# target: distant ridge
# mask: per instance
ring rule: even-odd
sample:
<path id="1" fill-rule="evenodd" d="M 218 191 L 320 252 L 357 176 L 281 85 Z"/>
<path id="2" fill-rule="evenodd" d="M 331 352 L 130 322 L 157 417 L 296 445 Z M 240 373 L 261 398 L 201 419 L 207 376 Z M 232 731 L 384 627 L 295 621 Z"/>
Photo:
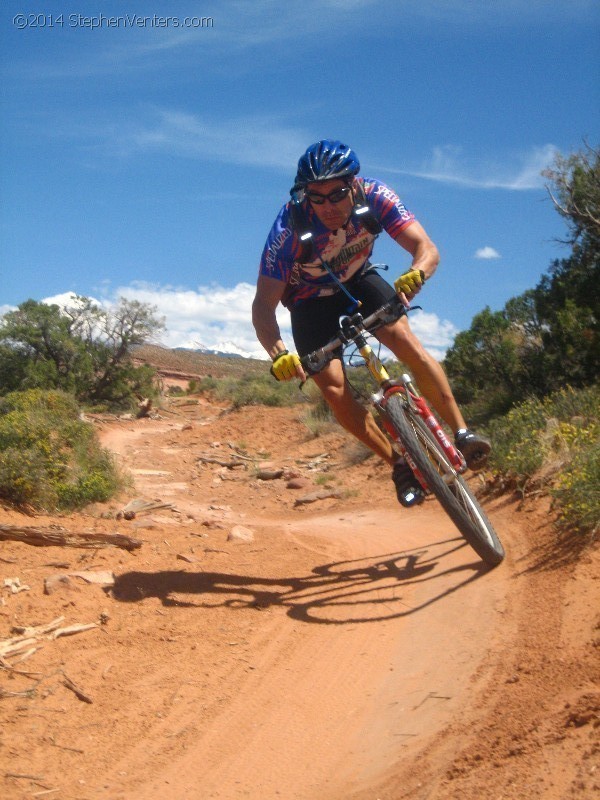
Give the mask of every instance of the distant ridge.
<path id="1" fill-rule="evenodd" d="M 249 357 L 245 357 L 240 354 L 215 351 L 206 348 L 198 349 L 177 348 L 172 349 L 156 345 L 147 344 L 132 348 L 132 354 L 135 362 L 139 364 L 149 364 L 163 374 L 178 375 L 182 377 L 199 378 L 210 376 L 218 378 L 230 376 L 239 377 L 244 375 L 265 374 L 268 370 L 269 361 Z"/>
<path id="2" fill-rule="evenodd" d="M 227 352 L 217 350 L 213 350 L 205 347 L 195 348 L 194 349 L 190 348 L 179 347 L 174 349 L 175 352 L 180 351 L 200 354 L 205 355 L 217 356 L 229 358 L 248 358 L 250 357 L 242 354 L 243 353 Z"/>

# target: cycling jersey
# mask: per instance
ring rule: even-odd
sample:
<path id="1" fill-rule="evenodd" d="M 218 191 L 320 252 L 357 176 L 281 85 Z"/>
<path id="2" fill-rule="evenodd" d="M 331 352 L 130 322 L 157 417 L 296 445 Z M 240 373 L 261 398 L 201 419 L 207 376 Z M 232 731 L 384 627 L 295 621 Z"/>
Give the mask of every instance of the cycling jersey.
<path id="1" fill-rule="evenodd" d="M 290 203 L 286 204 L 280 211 L 270 232 L 260 261 L 260 274 L 271 277 L 286 283 L 286 289 L 282 302 L 290 309 L 308 299 L 335 294 L 340 289 L 321 263 L 325 262 L 343 284 L 355 275 L 367 264 L 373 249 L 376 236 L 365 229 L 355 217 L 351 217 L 344 227 L 331 232 L 318 218 L 309 202 L 305 200 L 303 206 L 313 237 L 315 247 L 314 256 L 308 263 L 300 263 L 299 259 L 302 252 L 299 236 L 290 219 Z M 384 229 L 394 239 L 399 232 L 415 221 L 415 217 L 403 204 L 395 192 L 385 184 L 375 179 L 358 177 L 358 181 L 362 183 L 369 207 Z"/>

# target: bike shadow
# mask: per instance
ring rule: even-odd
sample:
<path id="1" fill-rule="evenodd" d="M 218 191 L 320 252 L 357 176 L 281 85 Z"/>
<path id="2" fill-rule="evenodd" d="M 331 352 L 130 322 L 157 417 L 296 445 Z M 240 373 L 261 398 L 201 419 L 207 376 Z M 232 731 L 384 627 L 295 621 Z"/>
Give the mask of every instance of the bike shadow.
<path id="1" fill-rule="evenodd" d="M 204 608 L 227 607 L 233 609 L 283 607 L 290 618 L 308 623 L 334 625 L 379 621 L 410 616 L 462 589 L 490 570 L 482 561 L 444 568 L 439 566 L 444 558 L 465 546 L 465 541 L 460 538 L 435 543 L 435 554 L 430 555 L 427 547 L 316 566 L 308 576 L 274 577 L 210 571 L 190 572 L 173 570 L 157 572 L 131 571 L 116 577 L 114 586 L 107 590 L 115 600 L 122 602 L 139 602 L 147 598 L 158 598 L 164 606 L 187 608 Z M 421 598 L 415 605 L 412 596 L 414 584 L 426 584 L 427 591 L 419 592 Z"/>

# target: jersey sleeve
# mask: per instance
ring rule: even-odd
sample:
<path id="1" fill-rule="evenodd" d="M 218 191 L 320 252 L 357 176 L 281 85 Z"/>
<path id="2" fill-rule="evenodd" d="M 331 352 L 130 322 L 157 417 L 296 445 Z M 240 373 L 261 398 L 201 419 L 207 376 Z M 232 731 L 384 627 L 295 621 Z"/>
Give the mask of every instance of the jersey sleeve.
<path id="1" fill-rule="evenodd" d="M 388 234 L 394 239 L 406 227 L 415 221 L 415 216 L 405 206 L 397 194 L 389 187 L 380 181 L 369 178 L 364 178 L 364 189 L 368 204 Z"/>
<path id="2" fill-rule="evenodd" d="M 295 260 L 298 256 L 300 249 L 297 236 L 292 229 L 289 220 L 288 205 L 285 205 L 280 211 L 270 231 L 261 257 L 259 271 L 261 275 L 271 277 L 284 282 L 288 281 Z"/>

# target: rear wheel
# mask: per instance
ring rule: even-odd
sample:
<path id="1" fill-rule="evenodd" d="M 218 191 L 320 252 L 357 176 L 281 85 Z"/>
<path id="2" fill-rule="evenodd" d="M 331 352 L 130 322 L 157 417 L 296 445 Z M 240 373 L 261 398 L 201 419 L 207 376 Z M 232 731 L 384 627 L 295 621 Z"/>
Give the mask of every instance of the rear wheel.
<path id="1" fill-rule="evenodd" d="M 488 565 L 495 566 L 504 559 L 504 549 L 493 527 L 466 483 L 462 477 L 451 464 L 430 430 L 419 416 L 408 408 L 400 395 L 391 395 L 382 411 L 387 417 L 410 456 L 425 479 L 429 488 L 463 536 L 475 551 Z"/>

